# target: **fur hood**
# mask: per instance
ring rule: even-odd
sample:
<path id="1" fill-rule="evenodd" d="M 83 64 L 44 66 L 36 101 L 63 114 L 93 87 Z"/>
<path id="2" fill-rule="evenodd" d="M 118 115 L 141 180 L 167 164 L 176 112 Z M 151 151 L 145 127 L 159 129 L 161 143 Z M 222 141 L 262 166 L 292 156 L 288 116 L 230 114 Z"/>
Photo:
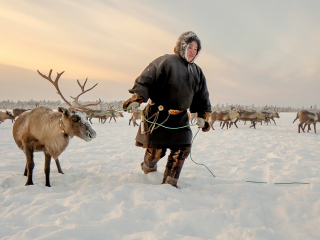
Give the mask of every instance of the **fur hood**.
<path id="1" fill-rule="evenodd" d="M 191 42 L 196 41 L 198 45 L 198 51 L 196 57 L 192 60 L 192 64 L 198 55 L 201 49 L 201 44 L 200 40 L 194 32 L 190 31 L 189 31 L 181 34 L 176 43 L 176 45 L 174 49 L 174 53 L 178 55 L 186 61 L 187 61 L 187 55 L 186 57 L 188 47 Z"/>

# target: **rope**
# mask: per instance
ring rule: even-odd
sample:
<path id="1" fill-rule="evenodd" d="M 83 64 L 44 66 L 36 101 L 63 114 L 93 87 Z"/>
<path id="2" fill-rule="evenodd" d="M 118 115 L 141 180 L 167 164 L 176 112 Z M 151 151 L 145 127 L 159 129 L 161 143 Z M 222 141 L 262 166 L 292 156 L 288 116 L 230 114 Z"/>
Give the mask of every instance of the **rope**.
<path id="1" fill-rule="evenodd" d="M 184 128 L 193 126 L 197 126 L 199 124 L 188 125 L 180 127 L 167 127 L 161 124 L 147 120 L 144 116 L 145 115 L 142 115 L 145 121 L 149 123 L 157 125 L 167 129 L 171 129 L 171 130 Z M 200 130 L 200 128 L 198 128 L 198 130 L 194 136 L 192 140 L 190 151 L 190 158 L 193 163 L 204 166 L 211 174 L 215 179 L 216 177 L 208 167 L 204 164 L 195 162 L 192 158 L 191 151 L 194 140 Z M 274 185 L 284 185 L 297 184 L 308 185 L 311 183 L 297 182 L 290 182 L 286 183 L 274 183 Z M 119 110 L 117 110 L 100 114 L 91 116 L 89 117 L 94 117 L 109 114 L 107 113 L 111 113 L 128 110 L 128 108 L 125 109 Z M 267 182 L 251 181 L 245 181 L 249 183 L 267 184 Z M 141 112 L 140 109 L 139 111 Z"/>
<path id="2" fill-rule="evenodd" d="M 190 150 L 190 157 L 191 161 L 198 165 L 200 165 L 205 166 L 210 173 L 211 173 L 214 178 L 217 178 L 215 176 L 208 167 L 204 164 L 198 163 L 193 160 L 191 154 L 191 147 Z M 198 130 L 194 137 L 193 137 L 191 146 L 192 148 L 193 142 L 194 140 L 198 133 L 199 133 L 200 129 L 199 127 Z"/>

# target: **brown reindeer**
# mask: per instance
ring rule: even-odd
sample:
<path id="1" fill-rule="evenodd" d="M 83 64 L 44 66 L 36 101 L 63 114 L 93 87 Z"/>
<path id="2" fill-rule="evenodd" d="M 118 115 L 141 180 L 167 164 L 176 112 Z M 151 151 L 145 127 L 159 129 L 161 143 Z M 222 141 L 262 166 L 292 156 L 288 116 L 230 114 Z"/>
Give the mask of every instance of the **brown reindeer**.
<path id="1" fill-rule="evenodd" d="M 12 114 L 12 113 L 6 110 L 5 111 L 5 112 L 0 111 L 0 123 L 6 121 L 4 120 L 9 119 L 14 120 L 15 118 Z"/>
<path id="2" fill-rule="evenodd" d="M 208 119 L 207 119 L 209 124 L 214 131 L 213 125 L 214 123 L 217 119 L 218 112 L 216 111 L 212 111 L 210 114 Z"/>
<path id="3" fill-rule="evenodd" d="M 59 89 L 58 82 L 59 78 L 64 72 L 58 73 L 55 81 L 50 80 L 52 71 L 51 69 L 47 77 L 38 71 L 41 76 L 51 82 L 55 87 L 57 92 L 68 105 L 69 105 L 70 109 L 59 107 L 58 112 L 54 112 L 51 108 L 43 107 L 39 107 L 23 113 L 18 117 L 13 126 L 13 137 L 18 147 L 25 152 L 26 160 L 26 165 L 24 175 L 28 177 L 25 185 L 33 185 L 32 177 L 34 166 L 34 162 L 33 153 L 40 151 L 44 152 L 45 158 L 45 165 L 44 169 L 46 181 L 45 186 L 50 187 L 50 180 L 49 176 L 50 172 L 50 166 L 51 158 L 55 159 L 59 173 L 63 173 L 58 159 L 59 155 L 65 150 L 69 143 L 70 139 L 76 136 L 86 141 L 90 141 L 96 137 L 96 133 L 91 127 L 86 118 L 85 111 L 89 111 L 88 106 L 99 104 L 101 102 L 85 105 L 81 105 L 78 101 L 79 96 L 91 90 L 93 87 L 85 91 L 84 87 L 87 81 L 87 79 L 83 86 L 77 81 L 82 90 L 82 92 L 74 99 L 77 106 L 72 106 L 63 96 Z"/>
<path id="4" fill-rule="evenodd" d="M 254 127 L 255 130 L 256 128 L 256 123 L 258 122 L 267 121 L 266 115 L 262 113 L 258 112 L 254 110 L 249 111 L 245 110 L 240 110 L 241 116 L 239 119 L 239 120 L 246 121 L 250 121 L 252 125 L 249 127 Z"/>
<path id="5" fill-rule="evenodd" d="M 319 122 L 320 122 L 320 112 L 315 113 L 317 114 L 318 118 L 318 120 L 313 123 L 315 132 L 316 132 L 316 123 Z M 307 125 L 308 127 L 307 133 L 308 132 L 312 129 L 311 128 L 310 125 L 312 124 L 304 124 L 303 129 L 304 130 Z"/>
<path id="6" fill-rule="evenodd" d="M 298 133 L 300 133 L 300 130 L 301 128 L 303 132 L 305 132 L 304 130 L 306 125 L 309 125 L 308 128 L 308 132 L 311 124 L 315 125 L 314 126 L 314 130 L 316 134 L 316 123 L 319 119 L 318 115 L 315 113 L 311 111 L 306 110 L 302 110 L 298 112 L 296 117 L 293 122 L 294 123 L 298 118 L 300 122 L 298 126 Z"/>
<path id="7" fill-rule="evenodd" d="M 278 111 L 275 106 L 273 113 L 272 111 L 270 111 L 266 106 L 265 108 L 260 111 L 260 112 L 266 116 L 266 121 L 267 125 L 270 121 L 271 124 L 271 120 L 273 121 L 276 126 L 276 123 L 274 119 L 275 118 L 280 118 Z"/>
<path id="8" fill-rule="evenodd" d="M 15 108 L 12 110 L 13 114 L 14 117 L 18 117 L 20 115 L 24 112 L 32 109 L 23 109 L 19 108 Z"/>
<path id="9" fill-rule="evenodd" d="M 223 123 L 221 129 L 223 129 L 226 124 L 227 128 L 228 129 L 233 124 L 238 128 L 236 124 L 236 123 L 241 116 L 241 114 L 238 110 L 233 107 L 231 107 L 231 110 L 219 111 L 216 116 L 216 121 Z"/>
<path id="10" fill-rule="evenodd" d="M 195 113 L 188 112 L 189 120 L 191 124 L 192 124 L 196 123 L 198 115 L 199 114 Z"/>
<path id="11" fill-rule="evenodd" d="M 22 113 L 26 111 L 31 110 L 32 109 L 26 109 L 16 108 L 12 110 L 13 115 L 15 118 L 22 114 Z M 13 119 L 12 121 L 13 123 L 15 119 Z"/>
<path id="12" fill-rule="evenodd" d="M 137 111 L 136 112 L 132 112 L 131 114 L 131 118 L 129 120 L 129 124 L 130 126 L 132 120 L 133 126 L 133 127 L 138 126 L 140 125 L 138 124 L 137 124 L 136 120 L 139 119 L 141 119 L 141 112 Z"/>

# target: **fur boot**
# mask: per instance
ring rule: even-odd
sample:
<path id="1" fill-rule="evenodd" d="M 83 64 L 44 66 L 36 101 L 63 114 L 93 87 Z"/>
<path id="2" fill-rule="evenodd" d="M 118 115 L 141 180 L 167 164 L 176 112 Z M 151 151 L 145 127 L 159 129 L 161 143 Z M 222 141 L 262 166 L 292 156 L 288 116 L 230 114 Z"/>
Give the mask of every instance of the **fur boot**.
<path id="1" fill-rule="evenodd" d="M 164 183 L 165 184 L 169 184 L 177 188 L 177 183 L 178 179 L 175 179 L 169 176 L 168 175 Z"/>
<path id="2" fill-rule="evenodd" d="M 144 162 L 141 163 L 141 168 L 144 172 L 145 174 L 149 174 L 147 173 L 157 171 L 157 165 L 156 165 L 153 167 L 149 167 L 144 164 Z"/>

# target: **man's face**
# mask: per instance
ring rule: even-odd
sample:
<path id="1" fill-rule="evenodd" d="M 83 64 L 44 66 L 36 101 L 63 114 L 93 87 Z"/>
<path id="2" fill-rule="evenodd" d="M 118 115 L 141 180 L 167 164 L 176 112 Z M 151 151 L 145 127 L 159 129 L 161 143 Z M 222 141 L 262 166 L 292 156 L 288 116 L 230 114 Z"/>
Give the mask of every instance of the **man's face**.
<path id="1" fill-rule="evenodd" d="M 198 50 L 198 45 L 196 41 L 194 41 L 190 43 L 187 50 L 187 61 L 190 62 L 194 59 L 197 54 Z"/>

